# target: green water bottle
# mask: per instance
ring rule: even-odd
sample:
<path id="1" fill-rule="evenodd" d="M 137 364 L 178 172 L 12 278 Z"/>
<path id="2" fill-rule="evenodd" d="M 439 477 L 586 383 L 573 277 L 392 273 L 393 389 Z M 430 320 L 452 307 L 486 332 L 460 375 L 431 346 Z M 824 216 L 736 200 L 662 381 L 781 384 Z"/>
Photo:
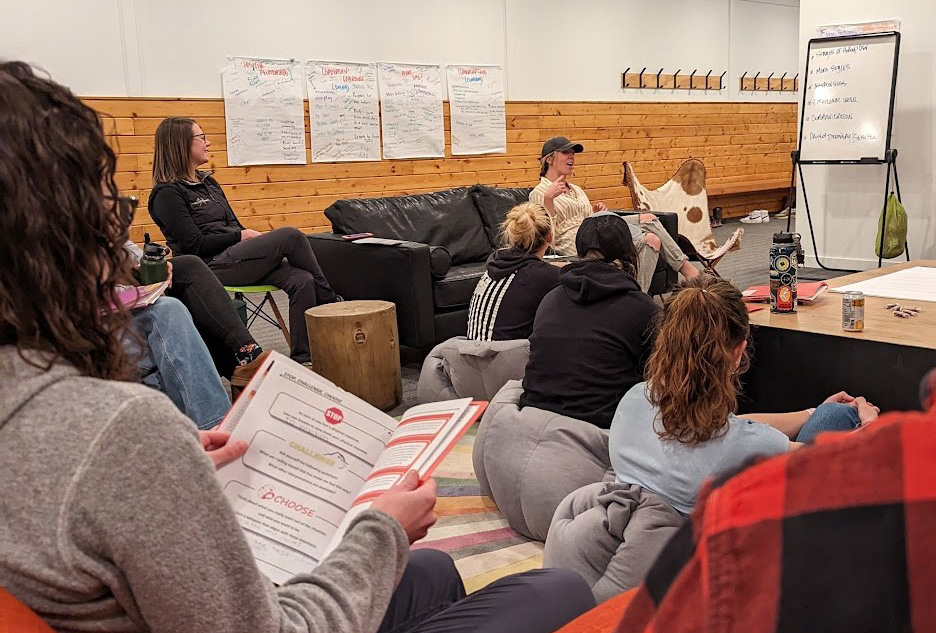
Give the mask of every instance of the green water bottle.
<path id="1" fill-rule="evenodd" d="M 150 235 L 145 232 L 144 239 L 143 255 L 140 262 L 140 268 L 139 273 L 142 286 L 164 282 L 168 276 L 168 248 L 160 244 L 150 241 Z"/>

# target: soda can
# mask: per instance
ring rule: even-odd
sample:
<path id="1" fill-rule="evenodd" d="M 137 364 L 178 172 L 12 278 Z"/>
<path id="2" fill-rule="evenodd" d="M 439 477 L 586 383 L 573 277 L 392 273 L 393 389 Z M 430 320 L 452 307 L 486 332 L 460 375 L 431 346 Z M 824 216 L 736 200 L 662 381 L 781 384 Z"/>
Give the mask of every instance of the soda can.
<path id="1" fill-rule="evenodd" d="M 843 294 L 842 307 L 842 322 L 843 330 L 853 332 L 861 332 L 864 328 L 864 318 L 865 298 L 862 292 L 858 291 L 851 291 Z"/>

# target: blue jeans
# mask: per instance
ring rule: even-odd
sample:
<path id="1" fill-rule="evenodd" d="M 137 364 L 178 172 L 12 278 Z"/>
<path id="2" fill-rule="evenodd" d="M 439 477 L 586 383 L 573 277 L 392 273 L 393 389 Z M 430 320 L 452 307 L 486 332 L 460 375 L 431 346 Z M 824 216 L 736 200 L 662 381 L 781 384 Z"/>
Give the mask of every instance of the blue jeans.
<path id="1" fill-rule="evenodd" d="M 143 383 L 166 394 L 183 414 L 189 417 L 200 430 L 210 429 L 218 424 L 230 408 L 231 402 L 222 384 L 206 345 L 195 328 L 190 314 L 179 300 L 163 296 L 152 305 L 133 312 L 132 327 L 145 343 L 144 350 L 137 350 L 132 342 L 127 346 L 141 354 L 139 368 Z"/>
<path id="2" fill-rule="evenodd" d="M 825 403 L 818 406 L 811 416 L 806 421 L 796 438 L 797 442 L 807 443 L 812 441 L 818 433 L 826 431 L 843 431 L 854 430 L 860 426 L 860 420 L 856 408 L 848 404 L 836 403 Z"/>

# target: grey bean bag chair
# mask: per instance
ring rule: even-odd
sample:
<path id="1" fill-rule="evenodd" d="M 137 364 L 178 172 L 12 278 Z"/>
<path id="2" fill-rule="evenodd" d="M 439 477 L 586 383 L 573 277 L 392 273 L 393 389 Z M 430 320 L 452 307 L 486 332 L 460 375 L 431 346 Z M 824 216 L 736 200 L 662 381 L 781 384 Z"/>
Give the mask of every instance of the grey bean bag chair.
<path id="1" fill-rule="evenodd" d="M 671 505 L 654 493 L 636 485 L 611 482 L 586 485 L 567 496 L 556 510 L 544 549 L 544 567 L 560 567 L 575 570 L 586 579 L 599 603 L 640 584 L 661 550 L 685 520 Z"/>
<path id="2" fill-rule="evenodd" d="M 461 337 L 456 337 L 436 345 L 424 361 L 417 388 L 417 399 L 420 404 L 467 397 L 490 401 L 508 380 L 522 380 L 529 355 L 529 341 L 525 339 L 502 341 L 476 341 Z"/>
<path id="3" fill-rule="evenodd" d="M 545 541 L 552 518 L 560 502 L 570 493 L 587 484 L 613 480 L 608 450 L 608 432 L 588 423 L 532 407 L 517 408 L 522 389 L 520 381 L 510 381 L 498 393 L 484 413 L 474 445 L 473 458 L 474 469 L 483 492 L 492 498 L 512 528 L 522 535 L 541 541 Z"/>

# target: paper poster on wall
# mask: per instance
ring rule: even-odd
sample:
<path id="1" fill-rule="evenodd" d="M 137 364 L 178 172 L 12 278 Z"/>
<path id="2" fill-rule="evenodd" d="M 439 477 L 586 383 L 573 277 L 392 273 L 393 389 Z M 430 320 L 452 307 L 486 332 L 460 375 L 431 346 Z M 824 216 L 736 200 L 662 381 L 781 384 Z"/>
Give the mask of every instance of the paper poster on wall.
<path id="1" fill-rule="evenodd" d="M 502 67 L 498 66 L 477 66 L 449 65 L 446 69 L 450 107 L 451 145 L 453 155 L 499 153 L 506 153 L 506 124 Z"/>
<path id="2" fill-rule="evenodd" d="M 379 109 L 376 64 L 337 62 L 307 61 L 306 74 L 308 91 L 312 162 L 380 161 L 380 134 Z"/>
<path id="3" fill-rule="evenodd" d="M 306 149 L 301 64 L 294 60 L 278 60 L 232 57 L 230 65 L 221 71 L 224 97 L 228 166 L 272 164 L 306 164 Z"/>
<path id="4" fill-rule="evenodd" d="M 442 83 L 442 75 L 440 66 L 401 64 L 381 62 L 379 66 L 379 86 L 383 148 L 383 157 L 389 159 L 432 157 L 444 157 L 444 135 Z"/>

